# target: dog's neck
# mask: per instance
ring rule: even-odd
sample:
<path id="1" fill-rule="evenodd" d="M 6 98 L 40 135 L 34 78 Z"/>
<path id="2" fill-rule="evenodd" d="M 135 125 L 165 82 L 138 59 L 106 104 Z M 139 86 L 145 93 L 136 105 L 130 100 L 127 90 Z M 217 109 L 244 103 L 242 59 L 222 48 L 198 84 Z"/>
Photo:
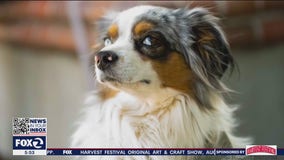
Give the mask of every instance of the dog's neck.
<path id="1" fill-rule="evenodd" d="M 81 125 L 77 133 L 74 134 L 74 146 L 87 147 L 208 147 L 224 147 L 218 144 L 224 134 L 230 144 L 231 134 L 226 131 L 230 131 L 231 122 L 227 120 L 227 116 L 231 116 L 231 111 L 221 98 L 217 96 L 212 99 L 216 110 L 206 111 L 202 110 L 198 104 L 190 96 L 176 92 L 176 93 L 169 91 L 162 95 L 157 90 L 156 95 L 149 96 L 146 100 L 124 92 L 120 91 L 111 96 L 104 96 L 109 98 L 104 100 L 100 92 L 93 95 L 95 99 L 89 104 L 90 108 L 86 111 L 86 120 Z"/>

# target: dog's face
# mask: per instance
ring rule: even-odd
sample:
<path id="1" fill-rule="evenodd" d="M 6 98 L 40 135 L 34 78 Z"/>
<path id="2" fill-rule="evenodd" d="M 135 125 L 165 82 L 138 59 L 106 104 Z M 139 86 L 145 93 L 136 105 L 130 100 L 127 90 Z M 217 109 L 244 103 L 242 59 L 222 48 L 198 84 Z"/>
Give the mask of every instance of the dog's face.
<path id="1" fill-rule="evenodd" d="M 190 10 L 182 9 L 174 10 L 160 7 L 146 6 L 138 6 L 122 12 L 116 17 L 101 27 L 100 34 L 103 34 L 103 46 L 101 50 L 95 54 L 95 70 L 98 81 L 109 86 L 131 92 L 144 92 L 168 88 L 191 95 L 202 90 L 202 86 L 213 87 L 218 87 L 217 83 L 229 64 L 233 61 L 229 53 L 226 41 L 222 33 L 216 23 L 216 19 L 205 10 L 199 8 Z"/>

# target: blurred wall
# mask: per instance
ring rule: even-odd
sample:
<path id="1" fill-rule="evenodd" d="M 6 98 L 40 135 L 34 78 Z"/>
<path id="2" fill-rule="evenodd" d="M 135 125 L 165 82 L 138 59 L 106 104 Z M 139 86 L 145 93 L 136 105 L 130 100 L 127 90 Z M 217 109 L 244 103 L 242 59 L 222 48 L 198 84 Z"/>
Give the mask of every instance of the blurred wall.
<path id="1" fill-rule="evenodd" d="M 231 103 L 240 105 L 236 115 L 240 122 L 240 126 L 235 132 L 243 136 L 251 136 L 254 140 L 254 144 L 274 144 L 281 148 L 284 148 L 284 129 L 283 125 L 284 119 L 284 97 L 283 99 L 284 91 L 284 44 L 266 47 L 262 47 L 257 49 L 243 49 L 233 50 L 234 56 L 239 68 L 239 73 L 235 71 L 233 75 L 229 79 L 225 78 L 224 80 L 228 86 L 238 93 L 231 94 Z"/>
<path id="2" fill-rule="evenodd" d="M 47 143 L 49 147 L 65 147 L 69 146 L 69 140 L 73 130 L 74 130 L 75 121 L 79 118 L 79 112 L 83 105 L 83 98 L 85 94 L 86 85 L 82 73 L 82 69 L 79 64 L 78 60 L 73 54 L 56 51 L 35 49 L 29 49 L 21 47 L 16 47 L 9 45 L 0 45 L 0 111 L 0 153 L 7 155 L 11 155 L 12 151 L 12 117 L 46 117 L 48 120 L 48 136 Z M 17 158 L 21 159 L 24 157 L 19 157 Z"/>

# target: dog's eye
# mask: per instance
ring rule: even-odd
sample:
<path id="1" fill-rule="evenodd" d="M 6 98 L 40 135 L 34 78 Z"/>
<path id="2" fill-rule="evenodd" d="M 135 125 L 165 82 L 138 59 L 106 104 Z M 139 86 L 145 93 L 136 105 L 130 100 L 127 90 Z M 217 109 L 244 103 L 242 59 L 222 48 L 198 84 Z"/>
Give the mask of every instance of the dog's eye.
<path id="1" fill-rule="evenodd" d="M 152 45 L 152 41 L 151 37 L 147 36 L 143 41 L 142 43 L 147 46 L 151 46 Z"/>
<path id="2" fill-rule="evenodd" d="M 147 36 L 143 39 L 142 43 L 143 45 L 150 48 L 154 47 L 158 47 L 162 44 L 161 43 L 159 39 L 159 37 L 154 37 L 159 35 L 153 35 L 155 34 Z"/>
<path id="3" fill-rule="evenodd" d="M 110 38 L 104 38 L 104 46 L 108 46 L 112 44 L 112 40 L 111 42 Z"/>
<path id="4" fill-rule="evenodd" d="M 135 43 L 135 48 L 142 54 L 152 58 L 159 58 L 166 54 L 169 46 L 166 40 L 162 34 L 160 32 L 156 31 L 150 31 L 145 34 L 145 36 L 139 37 L 134 37 Z M 136 38 L 138 39 L 135 39 Z"/>

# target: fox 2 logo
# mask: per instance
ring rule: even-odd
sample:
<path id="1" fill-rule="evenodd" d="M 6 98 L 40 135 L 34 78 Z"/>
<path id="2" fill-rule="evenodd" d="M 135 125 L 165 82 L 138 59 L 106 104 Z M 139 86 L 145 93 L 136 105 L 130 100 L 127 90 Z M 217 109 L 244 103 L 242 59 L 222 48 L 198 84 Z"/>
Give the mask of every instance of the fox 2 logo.
<path id="1" fill-rule="evenodd" d="M 13 136 L 13 149 L 39 149 L 43 150 L 41 149 L 46 149 L 46 137 L 44 136 Z"/>

